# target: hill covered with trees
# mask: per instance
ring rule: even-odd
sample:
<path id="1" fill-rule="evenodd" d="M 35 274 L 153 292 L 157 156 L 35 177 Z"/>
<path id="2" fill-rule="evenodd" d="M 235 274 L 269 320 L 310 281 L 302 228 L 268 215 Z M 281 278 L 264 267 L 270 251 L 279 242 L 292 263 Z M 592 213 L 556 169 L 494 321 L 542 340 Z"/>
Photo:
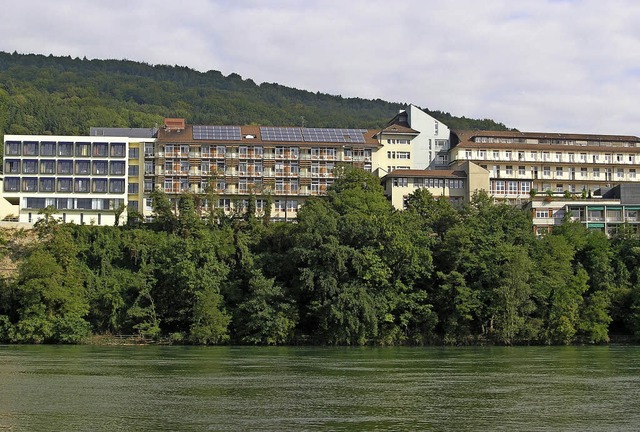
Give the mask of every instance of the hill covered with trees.
<path id="1" fill-rule="evenodd" d="M 185 67 L 148 64 L 121 60 L 91 60 L 74 58 L 0 52 L 0 134 L 55 134 L 87 135 L 91 126 L 114 127 L 151 127 L 162 123 L 163 117 L 183 117 L 193 124 L 250 124 L 292 126 L 305 125 L 311 127 L 356 127 L 373 128 L 382 127 L 406 104 L 356 98 L 346 98 L 296 89 L 269 83 L 257 84 L 236 74 L 224 76 L 218 71 L 199 72 Z M 445 112 L 425 110 L 452 128 L 465 129 L 489 129 L 504 130 L 505 126 L 490 120 L 476 120 L 454 116 Z"/>

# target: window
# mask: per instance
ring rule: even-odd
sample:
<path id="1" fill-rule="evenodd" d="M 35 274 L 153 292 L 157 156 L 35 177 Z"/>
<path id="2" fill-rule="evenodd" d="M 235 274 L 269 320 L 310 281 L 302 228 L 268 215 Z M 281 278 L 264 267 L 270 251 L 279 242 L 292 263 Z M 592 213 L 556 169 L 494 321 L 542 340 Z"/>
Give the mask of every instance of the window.
<path id="1" fill-rule="evenodd" d="M 586 162 L 587 158 L 587 154 L 585 153 L 580 153 L 580 161 L 582 162 Z"/>
<path id="2" fill-rule="evenodd" d="M 543 175 L 546 176 L 550 176 L 550 167 L 548 166 L 544 166 L 543 169 Z"/>
<path id="3" fill-rule="evenodd" d="M 85 209 L 89 210 L 92 209 L 93 200 L 90 198 L 77 198 L 76 201 L 76 209 Z"/>
<path id="4" fill-rule="evenodd" d="M 39 190 L 42 192 L 54 192 L 55 190 L 55 180 L 52 178 L 42 178 L 40 179 L 40 183 Z"/>
<path id="5" fill-rule="evenodd" d="M 125 166 L 125 162 L 123 161 L 111 161 L 110 164 L 110 174 L 113 175 L 124 175 Z"/>
<path id="6" fill-rule="evenodd" d="M 583 167 L 581 169 L 581 178 L 586 178 L 587 176 L 587 168 Z"/>
<path id="7" fill-rule="evenodd" d="M 542 160 L 545 161 L 549 161 L 550 159 L 550 153 L 548 152 L 543 152 L 542 155 Z"/>
<path id="8" fill-rule="evenodd" d="M 96 175 L 105 175 L 107 174 L 108 166 L 108 162 L 106 161 L 93 161 L 93 174 Z"/>
<path id="9" fill-rule="evenodd" d="M 94 143 L 93 146 L 93 156 L 96 157 L 104 157 L 108 156 L 108 143 Z"/>
<path id="10" fill-rule="evenodd" d="M 44 198 L 29 198 L 29 196 L 26 200 L 26 208 L 35 209 L 44 209 L 46 206 L 46 199 Z"/>
<path id="11" fill-rule="evenodd" d="M 62 142 L 58 144 L 58 153 L 57 151 L 58 156 L 73 156 L 73 143 L 66 142 Z"/>
<path id="12" fill-rule="evenodd" d="M 499 151 L 495 150 L 493 152 L 493 158 L 494 160 L 498 160 L 499 158 Z"/>
<path id="13" fill-rule="evenodd" d="M 41 142 L 40 154 L 43 156 L 55 156 L 56 152 L 56 143 L 54 142 L 43 142 L 42 144 Z"/>
<path id="14" fill-rule="evenodd" d="M 155 154 L 154 148 L 154 144 L 152 143 L 146 143 L 145 142 L 144 147 L 145 156 L 154 156 Z"/>
<path id="15" fill-rule="evenodd" d="M 45 174 L 55 174 L 55 160 L 41 160 L 40 165 L 40 173 Z"/>
<path id="16" fill-rule="evenodd" d="M 112 157 L 124 157 L 125 155 L 125 144 L 123 143 L 113 143 L 111 144 L 110 155 Z"/>
<path id="17" fill-rule="evenodd" d="M 80 174 L 85 175 L 90 173 L 90 161 L 86 160 L 77 160 L 75 164 L 76 169 L 75 170 L 75 174 Z"/>
<path id="18" fill-rule="evenodd" d="M 520 183 L 520 189 L 522 194 L 528 194 L 531 190 L 531 182 L 530 182 L 525 181 Z"/>
<path id="19" fill-rule="evenodd" d="M 482 159 L 486 159 L 486 150 L 479 150 L 479 158 Z"/>
<path id="20" fill-rule="evenodd" d="M 562 153 L 560 152 L 556 152 L 555 155 L 555 160 L 558 162 L 562 161 Z"/>
<path id="21" fill-rule="evenodd" d="M 72 179 L 70 178 L 61 178 L 59 179 L 58 180 L 58 186 L 57 188 L 58 192 L 71 192 L 72 190 Z"/>
<path id="22" fill-rule="evenodd" d="M 393 186 L 396 187 L 406 187 L 408 184 L 408 178 L 404 177 L 400 177 L 398 178 L 394 178 L 393 181 Z"/>
<path id="23" fill-rule="evenodd" d="M 38 173 L 38 167 L 37 160 L 24 160 L 23 163 L 23 173 L 34 174 Z"/>
<path id="24" fill-rule="evenodd" d="M 537 161 L 538 159 L 538 152 L 536 151 L 532 151 L 530 152 L 531 158 L 533 161 Z"/>
<path id="25" fill-rule="evenodd" d="M 38 154 L 38 143 L 36 142 L 25 142 L 23 145 L 23 155 L 26 156 L 37 156 Z"/>
<path id="26" fill-rule="evenodd" d="M 36 178 L 23 178 L 22 187 L 22 191 L 25 192 L 36 192 L 37 190 L 38 183 L 38 179 Z"/>
<path id="27" fill-rule="evenodd" d="M 130 148 L 129 151 L 129 159 L 139 159 L 139 148 Z"/>
<path id="28" fill-rule="evenodd" d="M 93 183 L 93 192 L 96 193 L 107 193 L 107 180 L 105 179 L 94 179 L 92 183 Z"/>
<path id="29" fill-rule="evenodd" d="M 619 179 L 623 179 L 624 177 L 624 169 L 617 169 L 617 178 Z"/>
<path id="30" fill-rule="evenodd" d="M 153 191 L 153 180 L 149 179 L 145 179 L 144 182 L 144 191 L 147 192 Z"/>
<path id="31" fill-rule="evenodd" d="M 496 189 L 496 193 L 500 194 L 504 194 L 505 190 L 505 182 L 503 181 L 496 181 L 495 183 Z"/>
<path id="32" fill-rule="evenodd" d="M 137 165 L 130 165 L 128 168 L 128 175 L 131 176 L 138 176 L 139 174 L 139 166 Z"/>
<path id="33" fill-rule="evenodd" d="M 74 191 L 77 192 L 82 193 L 86 193 L 90 191 L 90 180 L 87 178 L 77 178 L 75 179 L 74 180 Z"/>
<path id="34" fill-rule="evenodd" d="M 112 193 L 123 193 L 124 191 L 124 185 L 125 183 L 123 179 L 110 179 L 109 186 L 109 192 Z"/>
<path id="35" fill-rule="evenodd" d="M 20 179 L 16 177 L 6 177 L 4 180 L 4 191 L 9 192 L 19 192 L 20 190 Z"/>
<path id="36" fill-rule="evenodd" d="M 525 176 L 526 174 L 525 166 L 519 166 L 518 168 L 518 172 L 519 176 Z"/>
<path id="37" fill-rule="evenodd" d="M 564 191 L 563 186 L 562 184 L 556 184 L 556 192 L 562 192 Z"/>
<path id="38" fill-rule="evenodd" d="M 139 184 L 137 183 L 129 183 L 128 188 L 128 193 L 131 194 L 138 194 L 139 192 Z"/>
<path id="39" fill-rule="evenodd" d="M 19 174 L 20 172 L 20 160 L 5 160 L 5 173 L 10 173 Z"/>
<path id="40" fill-rule="evenodd" d="M 5 148 L 5 155 L 13 156 L 17 156 L 20 155 L 20 150 L 21 144 L 18 142 L 7 142 Z"/>
<path id="41" fill-rule="evenodd" d="M 518 161 L 519 159 L 521 161 L 525 159 L 525 152 L 523 151 L 518 151 Z"/>
<path id="42" fill-rule="evenodd" d="M 568 153 L 569 162 L 575 162 L 575 154 L 573 153 Z"/>
<path id="43" fill-rule="evenodd" d="M 512 158 L 512 151 L 505 151 L 505 155 L 507 160 L 511 160 Z"/>
<path id="44" fill-rule="evenodd" d="M 506 168 L 506 175 L 508 176 L 512 176 L 513 174 L 513 166 L 509 165 L 507 165 Z"/>
<path id="45" fill-rule="evenodd" d="M 593 171 L 593 177 L 595 178 L 599 178 L 600 176 L 600 169 L 598 168 L 594 168 Z"/>
<path id="46" fill-rule="evenodd" d="M 563 175 L 563 168 L 561 167 L 556 167 L 556 177 L 562 177 Z"/>
<path id="47" fill-rule="evenodd" d="M 90 144 L 88 143 L 76 143 L 76 148 L 75 155 L 79 157 L 86 157 L 90 156 Z"/>
<path id="48" fill-rule="evenodd" d="M 629 169 L 629 178 L 631 179 L 635 179 L 636 177 L 636 169 Z"/>
<path id="49" fill-rule="evenodd" d="M 509 181 L 507 184 L 508 188 L 507 190 L 509 194 L 517 194 L 518 192 L 518 182 L 516 181 Z"/>
<path id="50" fill-rule="evenodd" d="M 471 159 L 472 157 L 472 150 L 468 149 L 466 150 L 465 151 L 465 158 L 467 159 Z"/>
<path id="51" fill-rule="evenodd" d="M 536 218 L 548 218 L 549 216 L 549 211 L 547 210 L 536 210 Z"/>

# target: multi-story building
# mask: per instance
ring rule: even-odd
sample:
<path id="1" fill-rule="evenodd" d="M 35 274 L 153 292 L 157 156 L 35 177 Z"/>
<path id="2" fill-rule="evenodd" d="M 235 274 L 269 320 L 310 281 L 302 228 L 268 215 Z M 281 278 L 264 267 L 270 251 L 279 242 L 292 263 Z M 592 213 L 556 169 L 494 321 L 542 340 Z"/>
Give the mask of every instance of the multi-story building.
<path id="1" fill-rule="evenodd" d="M 415 106 L 410 104 L 406 110 L 401 110 L 376 136 L 383 149 L 373 154 L 373 165 L 379 170 L 379 174 L 383 176 L 397 169 L 411 169 L 415 170 L 436 169 L 448 169 L 449 161 L 448 155 L 450 131 L 448 127 Z"/>
<path id="2" fill-rule="evenodd" d="M 526 204 L 526 208 L 531 211 L 534 229 L 537 234 L 543 234 L 548 232 L 555 226 L 559 226 L 566 220 L 576 221 L 581 223 L 591 230 L 600 230 L 610 235 L 616 233 L 624 224 L 637 233 L 640 227 L 640 184 L 631 184 L 627 183 L 608 189 L 597 189 L 590 196 L 566 198 L 546 196 L 535 196 Z"/>
<path id="3" fill-rule="evenodd" d="M 545 193 L 578 195 L 604 187 L 610 187 L 614 184 L 640 181 L 637 174 L 640 169 L 640 138 L 631 136 L 536 133 L 511 131 L 471 131 L 461 132 L 453 131 L 452 136 L 451 161 L 470 161 L 489 171 L 490 175 L 489 193 L 499 199 L 528 200 L 533 193 Z"/>
<path id="4" fill-rule="evenodd" d="M 276 220 L 294 218 L 307 196 L 322 195 L 333 182 L 335 168 L 339 165 L 350 165 L 369 171 L 373 169 L 372 156 L 380 147 L 375 130 L 289 127 L 233 126 L 211 126 L 189 125 L 182 119 L 166 119 L 164 127 L 159 130 L 157 143 L 146 145 L 144 155 L 144 192 L 159 188 L 171 196 L 187 191 L 198 194 L 210 191 L 215 193 L 217 201 L 215 205 L 228 211 L 245 207 L 251 194 L 257 198 L 256 205 L 258 212 L 263 212 L 268 202 L 272 202 L 271 215 Z M 151 204 L 148 199 L 143 210 L 148 213 Z"/>
<path id="5" fill-rule="evenodd" d="M 166 192 L 177 205 L 177 195 L 184 192 L 207 194 L 215 199 L 213 205 L 230 212 L 246 207 L 251 196 L 255 196 L 258 213 L 264 212 L 269 202 L 273 219 L 292 220 L 307 196 L 324 194 L 334 178 L 334 169 L 342 164 L 377 172 L 394 207 L 403 208 L 406 197 L 417 188 L 427 188 L 437 197 L 445 197 L 458 204 L 467 201 L 477 190 L 485 190 L 498 199 L 516 203 L 529 201 L 537 195 L 576 198 L 616 184 L 636 183 L 640 163 L 640 137 L 630 136 L 533 133 L 511 131 L 454 131 L 411 104 L 397 114 L 382 130 L 290 127 L 190 125 L 183 119 L 166 119 L 161 129 L 92 128 L 89 136 L 39 136 L 5 135 L 3 196 L 9 204 L 0 206 L 5 217 L 10 210 L 19 221 L 32 223 L 39 218 L 38 211 L 49 206 L 56 206 L 56 217 L 77 223 L 114 224 L 116 216 L 127 217 L 118 210 L 125 205 L 147 217 L 153 215 L 150 194 L 155 188 Z"/>
<path id="6" fill-rule="evenodd" d="M 137 183 L 136 167 L 138 158 L 137 149 L 143 139 L 120 137 L 107 137 L 4 135 L 4 163 L 3 196 L 18 212 L 17 217 L 20 222 L 33 223 L 42 216 L 38 213 L 46 207 L 54 206 L 57 210 L 56 216 L 67 222 L 104 225 L 116 224 L 116 215 L 123 217 L 122 207 L 128 202 L 135 205 L 129 194 Z"/>

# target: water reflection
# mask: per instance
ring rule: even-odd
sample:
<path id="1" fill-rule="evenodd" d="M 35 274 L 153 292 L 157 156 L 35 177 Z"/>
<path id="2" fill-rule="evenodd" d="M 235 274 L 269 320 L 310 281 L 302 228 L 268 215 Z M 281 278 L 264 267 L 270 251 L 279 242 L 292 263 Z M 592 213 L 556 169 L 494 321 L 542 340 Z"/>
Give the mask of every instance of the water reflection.
<path id="1" fill-rule="evenodd" d="M 0 346 L 0 430 L 25 431 L 93 430 L 97 431 L 222 430 L 236 431 L 325 430 L 354 431 L 385 430 L 495 430 L 636 430 L 640 420 L 640 368 L 636 361 L 640 348 L 616 346 L 592 347 L 391 348 L 381 349 L 360 348 L 130 347 L 38 346 Z"/>

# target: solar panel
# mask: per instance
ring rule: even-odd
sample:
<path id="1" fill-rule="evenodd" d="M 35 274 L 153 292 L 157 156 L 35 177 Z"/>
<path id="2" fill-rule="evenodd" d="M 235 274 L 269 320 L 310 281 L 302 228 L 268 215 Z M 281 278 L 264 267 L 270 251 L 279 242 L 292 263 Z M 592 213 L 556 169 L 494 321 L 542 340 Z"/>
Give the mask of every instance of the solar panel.
<path id="1" fill-rule="evenodd" d="M 242 139 L 241 132 L 241 128 L 238 126 L 211 126 L 193 125 L 193 139 L 198 140 L 224 140 L 239 141 Z"/>
<path id="2" fill-rule="evenodd" d="M 305 142 L 324 142 L 347 143 L 363 143 L 365 142 L 363 134 L 367 130 L 359 129 L 349 129 L 327 128 L 304 128 L 302 131 Z"/>
<path id="3" fill-rule="evenodd" d="M 260 127 L 261 136 L 263 141 L 278 141 L 285 142 L 296 141 L 303 142 L 303 136 L 300 128 L 286 127 Z"/>

